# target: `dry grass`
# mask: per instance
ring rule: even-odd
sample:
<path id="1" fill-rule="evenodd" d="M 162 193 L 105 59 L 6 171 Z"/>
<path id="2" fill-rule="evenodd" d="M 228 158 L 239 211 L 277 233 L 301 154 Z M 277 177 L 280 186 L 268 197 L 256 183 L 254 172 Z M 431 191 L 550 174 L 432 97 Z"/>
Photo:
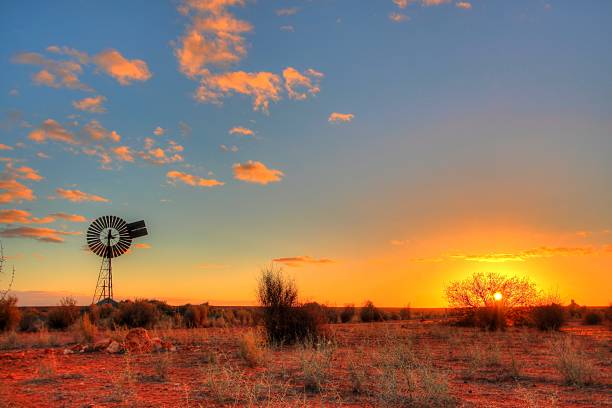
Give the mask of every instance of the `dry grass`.
<path id="1" fill-rule="evenodd" d="M 555 348 L 557 351 L 557 359 L 555 367 L 562 376 L 565 384 L 582 387 L 593 384 L 595 380 L 595 370 L 592 364 L 588 360 L 585 354 L 580 351 L 580 343 L 571 338 L 567 337 L 556 343 Z"/>
<path id="2" fill-rule="evenodd" d="M 249 367 L 253 368 L 259 366 L 264 361 L 265 355 L 263 347 L 263 343 L 257 333 L 253 330 L 250 330 L 240 336 L 238 343 L 240 357 L 246 362 Z"/>

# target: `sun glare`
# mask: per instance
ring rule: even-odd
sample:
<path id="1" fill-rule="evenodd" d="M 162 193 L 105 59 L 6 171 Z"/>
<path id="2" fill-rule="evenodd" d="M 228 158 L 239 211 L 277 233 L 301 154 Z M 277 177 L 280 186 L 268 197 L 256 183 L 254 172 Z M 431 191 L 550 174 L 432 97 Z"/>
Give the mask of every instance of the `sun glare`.
<path id="1" fill-rule="evenodd" d="M 496 292 L 493 296 L 495 300 L 496 301 L 500 301 L 502 298 L 503 297 L 501 293 L 500 292 Z"/>

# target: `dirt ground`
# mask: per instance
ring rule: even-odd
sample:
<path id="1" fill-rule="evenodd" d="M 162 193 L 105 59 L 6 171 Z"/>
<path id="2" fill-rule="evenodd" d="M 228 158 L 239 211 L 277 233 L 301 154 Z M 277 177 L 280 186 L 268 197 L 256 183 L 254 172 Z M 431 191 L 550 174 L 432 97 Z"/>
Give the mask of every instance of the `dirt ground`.
<path id="1" fill-rule="evenodd" d="M 510 329 L 504 332 L 489 333 L 473 329 L 449 327 L 432 322 L 405 321 L 365 324 L 341 324 L 328 326 L 330 341 L 302 346 L 267 348 L 260 344 L 249 348 L 244 339 L 252 328 L 216 328 L 157 331 L 151 334 L 172 342 L 177 348 L 177 352 L 138 354 L 110 354 L 103 352 L 63 354 L 71 339 L 69 334 L 41 338 L 41 334 L 22 334 L 1 340 L 4 350 L 0 352 L 0 407 L 104 407 L 127 406 L 150 407 L 281 406 L 336 406 L 359 407 L 412 406 L 520 407 L 580 406 L 585 407 L 612 406 L 612 331 L 607 327 L 572 324 L 560 333 L 545 333 L 530 329 Z"/>

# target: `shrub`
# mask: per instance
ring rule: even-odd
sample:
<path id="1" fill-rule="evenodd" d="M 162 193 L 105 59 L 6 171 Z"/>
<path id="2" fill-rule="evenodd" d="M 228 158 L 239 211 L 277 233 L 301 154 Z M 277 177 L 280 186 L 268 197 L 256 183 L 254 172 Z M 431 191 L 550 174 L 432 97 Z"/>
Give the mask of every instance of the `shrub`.
<path id="1" fill-rule="evenodd" d="M 185 311 L 183 315 L 183 320 L 186 327 L 190 328 L 201 327 L 205 326 L 208 320 L 208 315 L 209 311 L 208 304 L 203 304 L 201 305 L 187 305 Z"/>
<path id="2" fill-rule="evenodd" d="M 159 318 L 159 312 L 155 305 L 145 300 L 138 299 L 133 302 L 131 301 L 122 302 L 119 306 L 118 321 L 120 325 L 124 325 L 130 328 L 142 327 L 145 328 L 150 328 L 158 322 Z"/>
<path id="3" fill-rule="evenodd" d="M 19 324 L 19 330 L 23 332 L 38 332 L 44 329 L 45 323 L 42 315 L 35 309 L 27 309 L 21 314 L 21 318 Z"/>
<path id="4" fill-rule="evenodd" d="M 60 300 L 60 305 L 51 309 L 48 315 L 48 324 L 50 329 L 64 330 L 75 323 L 80 314 L 79 309 L 76 305 L 76 299 L 69 297 L 65 297 Z"/>
<path id="5" fill-rule="evenodd" d="M 242 335 L 238 342 L 239 348 L 239 355 L 249 366 L 253 368 L 259 366 L 263 359 L 263 352 L 258 343 L 257 335 L 251 330 L 246 333 Z"/>
<path id="6" fill-rule="evenodd" d="M 601 315 L 599 313 L 595 312 L 590 312 L 586 314 L 584 318 L 583 323 L 587 325 L 598 325 L 602 323 L 603 319 Z"/>
<path id="7" fill-rule="evenodd" d="M 374 322 L 383 321 L 383 315 L 379 309 L 374 306 L 373 302 L 368 300 L 361 309 L 360 314 L 360 318 L 362 322 Z"/>
<path id="8" fill-rule="evenodd" d="M 20 313 L 16 305 L 17 301 L 16 297 L 10 296 L 0 300 L 0 332 L 11 331 L 15 329 L 19 323 L 20 319 Z"/>
<path id="9" fill-rule="evenodd" d="M 268 342 L 274 344 L 290 344 L 312 338 L 318 338 L 321 334 L 320 327 L 321 323 L 320 316 L 311 306 L 301 308 L 298 303 L 298 293 L 294 282 L 286 277 L 281 270 L 272 267 L 262 271 L 258 284 L 258 300 L 263 309 L 263 321 Z"/>
<path id="10" fill-rule="evenodd" d="M 565 323 L 566 318 L 565 317 L 564 309 L 561 305 L 554 303 L 549 305 L 537 306 L 532 309 L 531 314 L 534 325 L 541 330 L 559 330 L 561 326 Z"/>
<path id="11" fill-rule="evenodd" d="M 342 323 L 346 323 L 352 321 L 355 314 L 355 306 L 352 304 L 346 304 L 344 308 L 340 314 L 340 319 Z"/>
<path id="12" fill-rule="evenodd" d="M 410 320 L 411 318 L 411 309 L 410 305 L 407 305 L 407 306 L 401 309 L 399 313 L 400 319 L 403 320 Z"/>
<path id="13" fill-rule="evenodd" d="M 89 314 L 85 313 L 82 317 L 79 328 L 80 334 L 83 340 L 89 343 L 93 343 L 94 340 L 97 333 L 97 327 L 90 321 Z"/>
<path id="14" fill-rule="evenodd" d="M 566 338 L 554 347 L 558 351 L 556 368 L 563 377 L 565 384 L 569 385 L 582 386 L 589 385 L 594 382 L 594 375 L 595 371 L 593 365 L 588 362 L 584 354 L 579 351 L 579 345 L 570 338 Z"/>

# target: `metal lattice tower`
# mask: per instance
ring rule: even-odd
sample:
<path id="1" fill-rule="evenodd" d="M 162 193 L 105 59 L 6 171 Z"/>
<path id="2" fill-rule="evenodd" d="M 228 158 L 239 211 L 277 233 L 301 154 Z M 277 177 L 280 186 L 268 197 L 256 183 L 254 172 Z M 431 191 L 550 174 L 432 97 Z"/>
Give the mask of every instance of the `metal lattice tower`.
<path id="1" fill-rule="evenodd" d="M 132 239 L 144 236 L 148 234 L 144 221 L 139 221 L 128 224 L 121 218 L 114 216 L 105 216 L 95 219 L 87 230 L 87 244 L 91 251 L 103 258 L 99 272 L 96 287 L 93 298 L 92 303 L 108 302 L 113 300 L 112 258 L 115 258 L 127 252 L 131 245 Z"/>

